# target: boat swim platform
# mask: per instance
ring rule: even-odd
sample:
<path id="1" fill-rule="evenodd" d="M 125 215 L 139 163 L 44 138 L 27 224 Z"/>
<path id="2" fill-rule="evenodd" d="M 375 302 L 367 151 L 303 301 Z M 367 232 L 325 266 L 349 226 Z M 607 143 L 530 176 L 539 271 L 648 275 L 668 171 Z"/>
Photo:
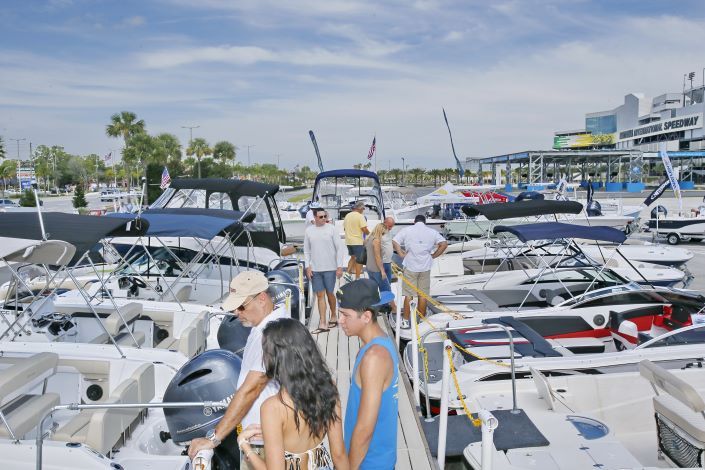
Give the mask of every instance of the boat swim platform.
<path id="1" fill-rule="evenodd" d="M 396 469 L 405 470 L 428 470 L 438 468 L 436 461 L 432 456 L 425 438 L 414 402 L 412 388 L 406 373 L 399 369 L 399 388 L 398 397 L 399 409 L 397 423 L 397 458 Z M 356 337 L 348 338 L 339 326 L 329 330 L 329 332 L 314 335 L 318 346 L 332 372 L 338 386 L 343 414 L 346 406 L 352 371 L 358 353 L 360 349 L 360 340 Z M 318 328 L 320 318 L 316 302 L 313 298 L 313 305 L 307 327 L 312 331 Z M 384 314 L 379 317 L 380 324 L 386 332 L 392 331 Z M 399 356 L 399 363 L 401 368 L 403 363 Z"/>

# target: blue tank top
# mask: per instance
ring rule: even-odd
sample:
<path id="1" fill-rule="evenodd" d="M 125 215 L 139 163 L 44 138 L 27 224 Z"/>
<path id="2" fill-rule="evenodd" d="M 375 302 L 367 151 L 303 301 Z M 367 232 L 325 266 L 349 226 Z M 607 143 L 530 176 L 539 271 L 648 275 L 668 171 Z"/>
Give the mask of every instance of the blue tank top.
<path id="1" fill-rule="evenodd" d="M 344 436 L 346 449 L 349 453 L 352 434 L 357 421 L 361 397 L 361 388 L 357 385 L 355 378 L 358 366 L 367 350 L 375 344 L 385 347 L 388 351 L 393 361 L 393 377 L 390 386 L 383 391 L 377 420 L 367 453 L 360 467 L 363 470 L 386 470 L 395 468 L 397 452 L 397 426 L 398 404 L 398 361 L 395 344 L 388 336 L 374 338 L 359 351 L 354 365 L 349 392 L 344 424 Z"/>

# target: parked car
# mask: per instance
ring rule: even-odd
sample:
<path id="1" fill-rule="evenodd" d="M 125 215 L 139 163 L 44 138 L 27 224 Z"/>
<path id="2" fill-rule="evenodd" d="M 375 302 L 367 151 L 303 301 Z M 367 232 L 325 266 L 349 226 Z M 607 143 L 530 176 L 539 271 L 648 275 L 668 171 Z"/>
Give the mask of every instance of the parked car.
<path id="1" fill-rule="evenodd" d="M 0 199 L 0 208 L 17 207 L 21 207 L 16 202 L 10 199 Z"/>

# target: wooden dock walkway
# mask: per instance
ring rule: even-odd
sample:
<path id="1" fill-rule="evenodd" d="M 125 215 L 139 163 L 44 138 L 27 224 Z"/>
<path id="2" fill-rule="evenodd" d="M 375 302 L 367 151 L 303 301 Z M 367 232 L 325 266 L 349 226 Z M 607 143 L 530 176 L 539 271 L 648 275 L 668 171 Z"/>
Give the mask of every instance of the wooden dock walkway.
<path id="1" fill-rule="evenodd" d="M 399 374 L 399 402 L 398 425 L 397 454 L 397 469 L 406 470 L 428 470 L 437 468 L 436 461 L 432 457 L 420 425 L 418 416 L 415 410 L 412 388 L 406 374 L 400 369 Z M 343 414 L 346 406 L 351 375 L 357 354 L 360 348 L 360 340 L 356 337 L 348 338 L 339 326 L 326 333 L 316 334 L 316 340 L 319 347 L 333 373 L 334 378 L 337 382 L 342 404 Z M 315 300 L 308 323 L 309 330 L 313 331 L 319 324 L 319 314 Z M 391 331 L 385 317 L 380 317 L 380 324 L 387 332 Z M 400 368 L 405 367 L 399 357 Z"/>

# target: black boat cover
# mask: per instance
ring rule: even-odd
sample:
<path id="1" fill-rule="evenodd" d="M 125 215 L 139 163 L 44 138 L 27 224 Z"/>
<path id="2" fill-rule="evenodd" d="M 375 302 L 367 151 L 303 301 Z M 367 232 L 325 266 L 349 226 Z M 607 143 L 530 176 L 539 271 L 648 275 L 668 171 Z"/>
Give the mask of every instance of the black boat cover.
<path id="1" fill-rule="evenodd" d="M 581 203 L 574 201 L 534 200 L 527 200 L 525 201 L 462 206 L 462 211 L 469 217 L 475 217 L 479 215 L 483 215 L 489 220 L 499 220 L 508 218 L 525 217 L 558 214 L 578 214 L 582 211 L 583 207 Z"/>
<path id="2" fill-rule="evenodd" d="M 144 234 L 148 228 L 148 222 L 136 223 L 134 214 L 127 220 L 119 218 L 82 215 L 56 212 L 43 212 L 42 215 L 47 239 L 67 241 L 76 247 L 76 255 L 72 263 L 77 261 L 86 251 L 90 251 L 102 239 L 107 237 L 138 236 Z M 43 239 L 37 212 L 19 212 L 0 214 L 0 236 L 38 240 Z"/>
<path id="3" fill-rule="evenodd" d="M 279 186 L 262 183 L 246 180 L 241 180 L 217 178 L 204 178 L 200 179 L 180 178 L 171 180 L 170 187 L 176 189 L 201 189 L 214 192 L 224 192 L 228 193 L 232 196 L 256 196 L 263 197 L 266 195 L 274 196 L 279 190 Z M 238 197 L 232 197 L 233 202 L 237 201 Z"/>
<path id="4" fill-rule="evenodd" d="M 161 237 L 185 237 L 209 240 L 226 232 L 234 234 L 242 230 L 243 226 L 238 220 L 243 214 L 242 212 L 228 211 L 220 211 L 209 209 L 196 209 L 191 212 L 198 211 L 203 213 L 185 213 L 184 209 L 166 210 L 153 209 L 142 213 L 139 220 L 146 220 L 149 226 L 145 234 L 146 236 Z M 111 213 L 106 216 L 117 218 L 128 219 L 134 219 L 134 214 L 120 213 Z M 211 213 L 216 212 L 228 212 L 237 216 L 222 214 L 217 215 Z"/>
<path id="5" fill-rule="evenodd" d="M 622 244 L 626 239 L 626 235 L 622 231 L 612 227 L 596 226 L 583 226 L 565 223 L 553 222 L 527 224 L 512 226 L 497 225 L 493 230 L 494 234 L 505 233 L 511 233 L 524 242 L 535 240 L 543 240 L 570 239 L 575 238 L 615 243 Z"/>

